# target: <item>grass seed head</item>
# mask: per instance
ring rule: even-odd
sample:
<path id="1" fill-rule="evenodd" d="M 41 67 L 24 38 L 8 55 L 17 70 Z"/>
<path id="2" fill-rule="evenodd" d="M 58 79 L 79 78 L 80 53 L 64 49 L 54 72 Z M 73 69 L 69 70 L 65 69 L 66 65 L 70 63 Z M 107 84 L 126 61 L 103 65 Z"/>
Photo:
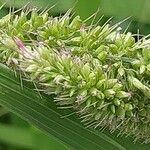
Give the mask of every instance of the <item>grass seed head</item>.
<path id="1" fill-rule="evenodd" d="M 118 26 L 118 24 L 111 27 L 108 23 L 102 26 L 87 26 L 84 21 L 81 20 L 79 16 L 72 18 L 70 16 L 70 12 L 61 17 L 50 17 L 46 12 L 41 14 L 35 10 L 29 12 L 21 11 L 20 15 L 16 14 L 10 14 L 0 20 L 1 33 L 0 38 L 0 61 L 10 66 L 10 67 L 14 66 L 24 72 L 26 77 L 34 80 L 43 91 L 48 94 L 52 94 L 56 103 L 63 108 L 71 106 L 83 119 L 82 121 L 87 127 L 102 128 L 106 127 L 112 131 L 118 130 L 123 134 L 132 135 L 135 139 L 146 143 L 150 142 L 150 108 L 149 110 L 150 102 L 150 57 L 149 40 L 144 39 L 136 42 L 135 39 L 131 33 L 122 33 Z"/>

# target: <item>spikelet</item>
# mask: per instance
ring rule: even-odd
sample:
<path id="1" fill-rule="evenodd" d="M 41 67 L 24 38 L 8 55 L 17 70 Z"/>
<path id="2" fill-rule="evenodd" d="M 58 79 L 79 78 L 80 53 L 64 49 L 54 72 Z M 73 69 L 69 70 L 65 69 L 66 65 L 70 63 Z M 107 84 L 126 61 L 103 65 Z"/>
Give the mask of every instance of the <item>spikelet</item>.
<path id="1" fill-rule="evenodd" d="M 55 95 L 54 100 L 60 108 L 73 108 L 78 114 L 85 126 L 100 129 L 108 128 L 112 132 L 118 130 L 120 134 L 131 135 L 137 140 L 146 143 L 150 143 L 150 40 L 144 38 L 136 42 L 131 33 L 120 33 L 120 29 L 117 25 L 111 26 L 107 24 L 103 26 L 88 26 L 79 17 L 71 18 L 69 10 L 63 17 L 49 17 L 47 12 L 39 14 L 35 9 L 30 12 L 32 13 L 21 11 L 20 15 L 15 14 L 6 16 L 0 20 L 0 61 L 15 69 L 19 69 L 25 73 L 27 78 L 34 80 L 45 93 Z"/>

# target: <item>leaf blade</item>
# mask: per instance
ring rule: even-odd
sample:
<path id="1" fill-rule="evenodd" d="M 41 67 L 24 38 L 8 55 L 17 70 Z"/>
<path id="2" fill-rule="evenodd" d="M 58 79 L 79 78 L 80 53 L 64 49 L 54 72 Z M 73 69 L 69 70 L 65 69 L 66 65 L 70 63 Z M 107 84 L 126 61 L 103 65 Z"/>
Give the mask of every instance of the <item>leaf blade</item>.
<path id="1" fill-rule="evenodd" d="M 97 132 L 95 132 L 92 130 L 87 129 L 82 126 L 75 121 L 69 118 L 62 118 L 62 114 L 58 111 L 55 105 L 52 101 L 53 101 L 53 99 L 49 100 L 50 97 L 43 96 L 43 100 L 46 101 L 50 101 L 50 107 L 48 107 L 39 102 L 41 99 L 37 93 L 26 85 L 22 88 L 20 84 L 20 80 L 19 79 L 15 77 L 14 73 L 7 68 L 0 64 L 0 104 L 13 112 L 22 118 L 26 120 L 42 130 L 46 132 L 47 135 L 52 135 L 63 142 L 64 143 L 76 149 L 85 149 L 106 150 L 104 149 L 110 150 L 114 149 L 119 150 L 126 150 L 126 148 L 108 136 L 103 133 Z"/>

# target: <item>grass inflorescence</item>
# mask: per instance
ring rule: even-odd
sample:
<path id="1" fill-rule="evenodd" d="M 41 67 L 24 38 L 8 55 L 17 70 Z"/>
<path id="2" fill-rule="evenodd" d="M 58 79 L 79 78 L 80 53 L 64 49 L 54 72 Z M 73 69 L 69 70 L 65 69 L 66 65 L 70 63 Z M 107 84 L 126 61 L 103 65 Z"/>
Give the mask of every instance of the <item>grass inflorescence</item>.
<path id="1" fill-rule="evenodd" d="M 64 16 L 56 17 L 49 16 L 47 11 L 40 13 L 35 9 L 30 10 L 23 10 L 19 13 L 11 13 L 1 19 L 0 20 L 0 62 L 6 64 L 10 67 L 17 70 L 18 69 L 24 73 L 26 78 L 34 81 L 38 84 L 38 88 L 48 94 L 54 95 L 54 100 L 57 104 L 59 108 L 73 108 L 79 115 L 86 127 L 91 127 L 101 129 L 107 128 L 112 132 L 118 130 L 120 134 L 130 135 L 134 137 L 135 141 L 138 140 L 144 143 L 150 143 L 150 40 L 146 37 L 136 41 L 132 33 L 121 33 L 119 23 L 117 25 L 111 26 L 107 23 L 102 26 L 94 25 L 89 26 L 77 16 L 75 18 L 71 17 L 71 11 L 68 11 Z"/>

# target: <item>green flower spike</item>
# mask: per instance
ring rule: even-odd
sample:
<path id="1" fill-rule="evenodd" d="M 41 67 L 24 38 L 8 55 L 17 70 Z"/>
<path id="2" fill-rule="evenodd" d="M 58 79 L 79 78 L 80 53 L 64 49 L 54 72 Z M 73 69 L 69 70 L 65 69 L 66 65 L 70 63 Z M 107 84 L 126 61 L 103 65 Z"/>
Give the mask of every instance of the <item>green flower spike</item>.
<path id="1" fill-rule="evenodd" d="M 61 17 L 49 17 L 47 12 L 39 14 L 35 9 L 30 12 L 21 12 L 20 15 L 14 14 L 10 14 L 0 20 L 1 33 L 0 36 L 0 61 L 12 68 L 21 70 L 25 75 L 25 77 L 37 83 L 39 89 L 54 97 L 54 100 L 60 108 L 73 108 L 74 111 L 78 113 L 85 126 L 99 129 L 108 128 L 112 133 L 116 130 L 121 134 L 131 135 L 136 140 L 146 143 L 150 142 L 150 73 L 150 45 L 149 40 L 144 39 L 144 38 L 136 42 L 131 33 L 121 33 L 120 29 L 117 25 L 111 26 L 107 24 L 103 26 L 88 26 L 81 20 L 79 16 L 72 18 L 70 16 L 70 11 Z"/>

